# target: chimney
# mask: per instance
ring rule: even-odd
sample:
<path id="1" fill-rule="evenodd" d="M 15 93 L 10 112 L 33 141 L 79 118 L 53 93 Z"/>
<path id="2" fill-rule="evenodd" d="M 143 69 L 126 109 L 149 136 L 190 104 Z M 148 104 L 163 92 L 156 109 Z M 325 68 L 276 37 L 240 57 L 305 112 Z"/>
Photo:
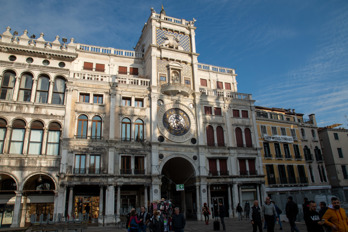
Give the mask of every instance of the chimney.
<path id="1" fill-rule="evenodd" d="M 315 116 L 315 114 L 311 114 L 309 115 L 309 119 L 312 123 L 312 124 L 316 126 L 317 124 Z"/>

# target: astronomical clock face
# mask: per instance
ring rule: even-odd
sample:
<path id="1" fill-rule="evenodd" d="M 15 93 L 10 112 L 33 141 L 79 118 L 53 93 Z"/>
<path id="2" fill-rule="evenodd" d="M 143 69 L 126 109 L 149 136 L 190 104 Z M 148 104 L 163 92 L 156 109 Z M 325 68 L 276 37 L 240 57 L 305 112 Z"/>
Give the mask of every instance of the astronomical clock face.
<path id="1" fill-rule="evenodd" d="M 178 143 L 184 142 L 190 139 L 194 136 L 196 128 L 195 119 L 193 114 L 189 107 L 181 104 L 167 104 L 165 105 L 159 106 L 158 113 L 158 127 L 162 135 L 168 139 L 174 142 L 180 142 Z"/>
<path id="2" fill-rule="evenodd" d="M 166 111 L 163 116 L 163 126 L 167 129 L 169 133 L 175 136 L 180 136 L 184 135 L 189 131 L 190 127 L 190 120 L 188 115 L 182 110 L 178 108 L 173 108 Z"/>

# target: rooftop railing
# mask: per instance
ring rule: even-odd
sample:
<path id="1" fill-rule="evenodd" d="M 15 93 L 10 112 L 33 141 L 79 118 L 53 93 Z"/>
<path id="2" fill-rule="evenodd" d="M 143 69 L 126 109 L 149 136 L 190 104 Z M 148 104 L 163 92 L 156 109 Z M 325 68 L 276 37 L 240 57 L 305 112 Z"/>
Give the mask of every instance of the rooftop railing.
<path id="1" fill-rule="evenodd" d="M 143 57 L 143 53 L 137 53 L 134 51 L 117 49 L 113 48 L 102 47 L 89 45 L 81 44 L 76 44 L 77 46 L 77 50 L 80 50 L 88 52 L 98 53 L 105 54 L 109 54 L 119 56 L 130 57 L 137 58 L 141 58 Z"/>
<path id="2" fill-rule="evenodd" d="M 217 90 L 212 89 L 200 88 L 200 93 L 204 95 L 211 96 L 216 96 L 229 98 L 243 100 L 252 100 L 252 96 L 251 94 L 247 94 L 235 92 L 227 90 Z"/>
<path id="3" fill-rule="evenodd" d="M 234 69 L 220 67 L 204 64 L 199 63 L 198 65 L 198 69 L 207 71 L 211 71 L 216 72 L 228 74 L 234 74 Z"/>

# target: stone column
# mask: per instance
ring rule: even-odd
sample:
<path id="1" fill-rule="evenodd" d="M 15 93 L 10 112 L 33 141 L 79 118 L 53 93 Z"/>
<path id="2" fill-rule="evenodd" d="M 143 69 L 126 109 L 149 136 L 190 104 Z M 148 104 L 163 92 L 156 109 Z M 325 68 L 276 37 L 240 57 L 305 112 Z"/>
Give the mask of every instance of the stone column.
<path id="1" fill-rule="evenodd" d="M 16 191 L 16 196 L 15 201 L 14 212 L 13 216 L 12 223 L 11 227 L 19 227 L 20 225 L 21 217 L 21 206 L 22 196 L 22 192 L 20 191 Z"/>
<path id="2" fill-rule="evenodd" d="M 233 185 L 232 191 L 233 203 L 233 210 L 235 217 L 236 215 L 236 207 L 239 202 L 239 199 L 238 194 L 239 196 L 238 186 L 235 182 Z"/>
<path id="3" fill-rule="evenodd" d="M 109 148 L 108 157 L 108 174 L 114 174 L 115 170 L 115 149 L 113 148 Z"/>
<path id="4" fill-rule="evenodd" d="M 228 201 L 229 205 L 228 206 L 229 218 L 232 218 L 233 216 L 233 209 L 232 207 L 233 203 L 232 205 L 231 190 L 231 185 L 228 185 Z"/>
<path id="5" fill-rule="evenodd" d="M 21 211 L 21 218 L 22 220 L 20 222 L 20 227 L 25 227 L 26 216 L 27 204 L 27 197 L 25 196 L 23 196 L 23 207 Z"/>
<path id="6" fill-rule="evenodd" d="M 110 118 L 109 135 L 109 139 L 115 139 L 115 108 L 116 98 L 116 94 L 115 92 L 111 92 L 110 95 Z M 116 86 L 116 83 L 112 83 L 115 84 Z"/>
<path id="7" fill-rule="evenodd" d="M 103 212 L 104 208 L 103 210 L 104 202 L 104 186 L 100 186 L 99 204 L 99 210 L 98 221 L 98 225 L 103 225 Z"/>
<path id="8" fill-rule="evenodd" d="M 72 213 L 73 213 L 72 209 L 73 205 L 73 187 L 70 187 L 69 190 L 69 195 L 68 210 L 68 216 L 71 217 L 72 217 Z"/>
<path id="9" fill-rule="evenodd" d="M 197 204 L 196 208 L 197 220 L 202 220 L 202 213 L 201 209 L 200 196 L 200 188 L 199 183 L 196 183 L 196 206 Z"/>
<path id="10" fill-rule="evenodd" d="M 25 127 L 26 131 L 25 129 L 25 134 L 24 138 L 23 147 L 22 154 L 28 154 L 28 144 L 30 139 L 29 135 L 30 135 L 29 131 L 30 133 L 30 127 L 28 126 Z"/>
<path id="11" fill-rule="evenodd" d="M 146 209 L 147 211 L 148 209 L 148 186 L 144 186 L 144 206 Z"/>
<path id="12" fill-rule="evenodd" d="M 54 208 L 53 217 L 53 221 L 57 221 L 58 216 L 57 218 L 58 205 L 59 201 L 58 202 L 59 197 L 59 193 L 58 191 L 54 191 L 55 196 L 54 197 Z"/>
<path id="13" fill-rule="evenodd" d="M 53 93 L 54 81 L 52 80 L 50 80 L 50 84 L 48 94 L 48 104 L 51 104 L 52 102 Z"/>
<path id="14" fill-rule="evenodd" d="M 31 95 L 30 102 L 34 103 L 35 101 L 36 95 L 37 83 L 38 81 L 35 77 L 33 80 L 32 90 Z"/>
<path id="15" fill-rule="evenodd" d="M 260 191 L 260 186 L 258 185 L 256 187 L 257 195 L 257 199 L 260 203 L 261 202 Z"/>
<path id="16" fill-rule="evenodd" d="M 119 222 L 120 221 L 120 217 L 121 201 L 121 185 L 117 185 L 117 201 L 116 208 L 117 206 L 116 211 L 116 222 Z"/>
<path id="17" fill-rule="evenodd" d="M 7 124 L 6 129 L 7 127 L 6 134 L 3 147 L 3 154 L 8 154 L 9 152 L 9 145 L 10 137 L 12 134 L 12 127 L 8 125 Z"/>
<path id="18" fill-rule="evenodd" d="M 16 78 L 15 85 L 13 89 L 13 95 L 12 97 L 13 101 L 17 101 L 20 84 L 21 78 L 19 75 L 18 77 L 14 77 Z"/>
<path id="19" fill-rule="evenodd" d="M 46 150 L 48 135 L 48 129 L 46 126 L 43 131 L 44 132 L 43 135 L 42 145 L 41 154 L 44 154 L 42 155 L 46 154 Z"/>
<path id="20" fill-rule="evenodd" d="M 208 187 L 206 183 L 202 183 L 202 179 L 200 185 L 201 204 L 198 206 L 201 210 L 204 203 L 208 203 L 207 204 L 209 208 L 210 204 L 208 197 Z M 204 219 L 202 216 L 202 220 Z"/>
<path id="21" fill-rule="evenodd" d="M 115 223 L 115 214 L 114 216 L 115 211 L 114 207 L 115 203 L 115 187 L 112 185 L 108 185 L 106 191 L 106 201 L 107 203 L 105 209 L 105 217 L 104 221 L 105 225 L 114 225 Z"/>
<path id="22" fill-rule="evenodd" d="M 66 199 L 66 193 L 67 187 L 65 186 L 63 186 L 58 189 L 57 210 L 56 211 L 57 215 L 56 216 L 56 221 L 58 218 L 58 214 L 61 214 L 63 216 L 65 215 Z"/>

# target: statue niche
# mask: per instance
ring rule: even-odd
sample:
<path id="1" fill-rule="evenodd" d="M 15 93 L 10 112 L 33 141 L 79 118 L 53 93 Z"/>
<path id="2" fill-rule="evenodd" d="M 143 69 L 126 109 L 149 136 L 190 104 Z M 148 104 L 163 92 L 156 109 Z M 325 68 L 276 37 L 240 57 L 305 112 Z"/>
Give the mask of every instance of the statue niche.
<path id="1" fill-rule="evenodd" d="M 180 45 L 179 43 L 180 41 L 179 37 L 174 35 L 173 35 L 168 34 L 163 37 L 164 41 L 161 46 L 165 47 L 172 48 L 180 50 L 184 50 L 183 49 Z"/>
<path id="2" fill-rule="evenodd" d="M 172 83 L 177 83 L 177 84 L 181 83 L 180 79 L 180 75 L 178 71 L 173 71 L 172 74 Z"/>

